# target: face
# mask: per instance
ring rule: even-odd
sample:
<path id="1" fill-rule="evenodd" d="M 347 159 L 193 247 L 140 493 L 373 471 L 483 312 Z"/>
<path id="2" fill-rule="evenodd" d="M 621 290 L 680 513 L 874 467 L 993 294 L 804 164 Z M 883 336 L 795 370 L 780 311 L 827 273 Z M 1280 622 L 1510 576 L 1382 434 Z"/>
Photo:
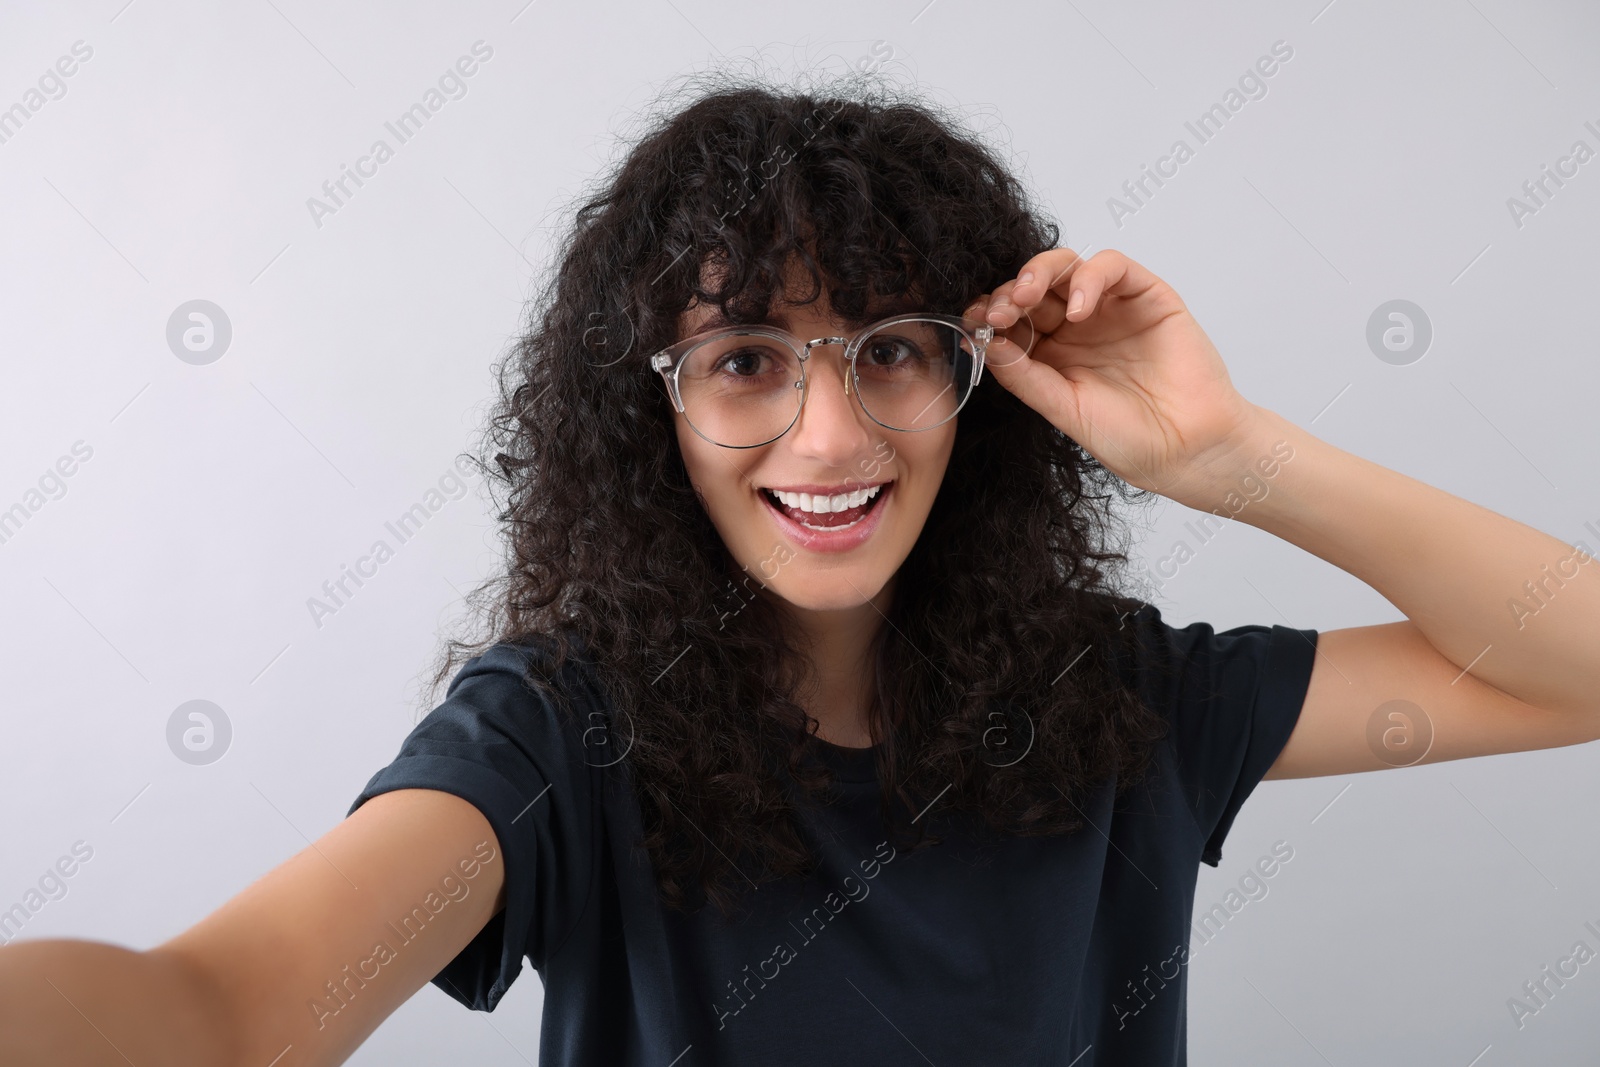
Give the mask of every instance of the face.
<path id="1" fill-rule="evenodd" d="M 957 420 L 919 432 L 892 431 L 871 420 L 846 386 L 849 374 L 842 344 L 813 346 L 806 367 L 806 398 L 796 423 L 776 441 L 754 448 L 725 448 L 704 439 L 676 412 L 676 436 L 690 477 L 727 549 L 750 579 L 743 586 L 753 592 L 765 589 L 792 607 L 810 612 L 847 611 L 880 599 L 920 534 L 944 475 L 953 446 Z M 818 337 L 851 336 L 853 329 L 827 312 L 825 297 L 807 306 L 773 303 L 767 324 L 786 328 L 803 342 Z M 698 334 L 716 307 L 693 305 L 682 315 L 680 338 Z"/>

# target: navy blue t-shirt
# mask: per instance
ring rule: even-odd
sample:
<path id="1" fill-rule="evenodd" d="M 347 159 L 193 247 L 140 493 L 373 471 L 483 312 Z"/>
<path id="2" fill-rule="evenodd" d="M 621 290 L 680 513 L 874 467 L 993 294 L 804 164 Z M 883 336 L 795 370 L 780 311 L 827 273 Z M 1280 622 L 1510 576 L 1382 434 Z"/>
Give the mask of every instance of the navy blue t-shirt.
<path id="1" fill-rule="evenodd" d="M 1240 807 L 1286 744 L 1307 693 L 1318 631 L 1256 624 L 1218 632 L 1205 622 L 1174 629 L 1145 603 L 1123 620 L 1140 634 L 1135 662 L 1118 657 L 1124 674 L 1171 725 L 1149 773 L 1114 803 L 1110 780 L 1082 808 L 1090 825 L 1072 834 L 1040 838 L 944 836 L 943 844 L 911 852 L 895 850 L 880 822 L 873 751 L 811 742 L 839 779 L 834 803 L 802 805 L 808 843 L 821 862 L 810 877 L 766 884 L 742 898 L 746 917 L 731 926 L 710 906 L 690 915 L 668 909 L 658 898 L 627 777 L 627 760 L 598 759 L 585 729 L 604 729 L 609 706 L 586 661 L 570 660 L 556 678 L 581 715 L 575 723 L 523 678 L 532 646 L 499 644 L 461 667 L 444 701 L 414 728 L 394 761 L 374 775 L 350 809 L 387 790 L 428 787 L 462 797 L 485 813 L 506 862 L 507 905 L 432 982 L 472 1009 L 492 1011 L 528 959 L 545 982 L 540 1065 L 806 1065 L 844 1062 L 1132 1067 L 1185 1064 L 1187 951 L 1199 862 L 1218 865 L 1223 841 Z"/>

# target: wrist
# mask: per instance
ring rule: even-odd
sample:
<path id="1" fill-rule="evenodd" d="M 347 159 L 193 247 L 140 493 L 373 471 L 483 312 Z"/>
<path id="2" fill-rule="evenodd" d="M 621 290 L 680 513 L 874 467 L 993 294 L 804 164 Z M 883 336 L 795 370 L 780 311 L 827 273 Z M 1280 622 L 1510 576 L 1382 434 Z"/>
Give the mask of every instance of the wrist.
<path id="1" fill-rule="evenodd" d="M 1297 428 L 1275 412 L 1253 404 L 1248 405 L 1235 433 L 1196 459 L 1189 487 L 1176 499 L 1188 507 L 1228 518 L 1239 517 L 1250 506 L 1266 498 L 1286 465 L 1292 463 L 1296 455 Z"/>

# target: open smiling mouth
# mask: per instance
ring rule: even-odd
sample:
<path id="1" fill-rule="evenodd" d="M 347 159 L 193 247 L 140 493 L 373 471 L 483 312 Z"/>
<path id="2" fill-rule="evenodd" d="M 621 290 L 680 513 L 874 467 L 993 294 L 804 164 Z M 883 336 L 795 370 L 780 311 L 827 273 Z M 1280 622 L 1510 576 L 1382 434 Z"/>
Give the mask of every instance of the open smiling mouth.
<path id="1" fill-rule="evenodd" d="M 893 481 L 830 497 L 796 493 L 763 488 L 760 493 L 769 506 L 794 522 L 810 530 L 834 532 L 850 528 L 859 523 L 878 506 L 894 483 Z"/>

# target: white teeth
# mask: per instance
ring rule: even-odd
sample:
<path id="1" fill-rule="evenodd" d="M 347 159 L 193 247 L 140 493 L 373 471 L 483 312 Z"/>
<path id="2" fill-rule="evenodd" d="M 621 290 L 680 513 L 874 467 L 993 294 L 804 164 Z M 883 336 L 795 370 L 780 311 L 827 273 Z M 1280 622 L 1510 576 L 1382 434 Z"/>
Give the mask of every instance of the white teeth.
<path id="1" fill-rule="evenodd" d="M 827 514 L 861 506 L 876 496 L 882 487 L 873 486 L 849 493 L 827 496 L 788 492 L 780 490 L 768 490 L 784 505 L 815 514 Z"/>

